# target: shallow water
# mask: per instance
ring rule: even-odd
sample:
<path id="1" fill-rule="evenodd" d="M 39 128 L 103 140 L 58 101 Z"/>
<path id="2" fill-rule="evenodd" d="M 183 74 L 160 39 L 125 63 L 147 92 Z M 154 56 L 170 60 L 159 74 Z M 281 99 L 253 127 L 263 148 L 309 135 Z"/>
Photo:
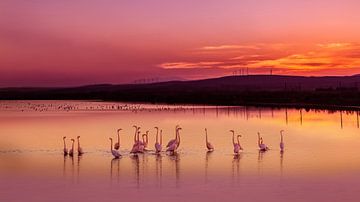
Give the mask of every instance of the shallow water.
<path id="1" fill-rule="evenodd" d="M 360 189 L 360 154 L 357 149 L 360 142 L 359 116 L 356 112 L 325 111 L 239 107 L 179 106 L 68 101 L 0 101 L 0 201 L 63 201 L 67 200 L 108 201 L 124 200 L 129 201 L 162 201 L 166 200 L 179 201 L 190 200 L 195 201 L 257 201 L 261 200 L 274 201 L 357 201 Z M 181 125 L 181 145 L 176 155 L 161 154 L 157 155 L 153 152 L 156 132 L 153 126 L 159 126 L 163 131 L 163 145 L 174 138 L 174 128 L 177 124 Z M 150 135 L 149 152 L 136 156 L 128 154 L 132 145 L 134 130 L 131 126 L 135 124 L 141 126 L 143 132 L 149 129 Z M 66 157 L 62 155 L 62 137 L 67 135 L 67 146 L 70 147 L 70 138 L 74 138 L 81 135 L 81 145 L 85 152 L 83 156 Z M 120 153 L 124 156 L 119 159 L 113 159 L 110 150 L 109 136 L 116 140 L 116 128 L 122 128 Z M 238 156 L 233 156 L 231 129 L 244 136 L 240 140 L 244 151 Z M 265 142 L 272 150 L 261 154 L 257 149 L 257 132 L 261 133 Z M 205 126 L 208 130 L 209 140 L 215 147 L 215 152 L 207 153 L 205 146 Z M 279 147 L 280 129 L 284 129 L 285 152 L 281 153 Z"/>

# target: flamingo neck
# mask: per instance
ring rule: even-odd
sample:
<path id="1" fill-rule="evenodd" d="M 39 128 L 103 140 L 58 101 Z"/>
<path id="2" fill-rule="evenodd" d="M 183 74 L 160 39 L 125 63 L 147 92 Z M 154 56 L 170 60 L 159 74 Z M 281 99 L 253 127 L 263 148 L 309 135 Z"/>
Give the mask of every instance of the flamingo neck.
<path id="1" fill-rule="evenodd" d="M 158 136 L 159 130 L 157 128 L 156 139 L 156 143 L 158 143 Z"/>
<path id="2" fill-rule="evenodd" d="M 178 142 L 178 147 L 180 144 L 180 135 L 178 131 L 177 130 Z"/>
<path id="3" fill-rule="evenodd" d="M 120 131 L 119 130 L 117 135 L 118 141 L 119 146 L 120 144 L 120 133 L 119 135 Z"/>
<path id="4" fill-rule="evenodd" d="M 206 143 L 208 143 L 208 139 L 207 130 L 206 133 Z"/>
<path id="5" fill-rule="evenodd" d="M 110 142 L 111 140 L 111 152 L 112 150 L 112 146 L 113 142 L 111 138 Z"/>
<path id="6" fill-rule="evenodd" d="M 134 136 L 134 143 L 136 143 L 137 139 L 137 130 L 138 132 L 137 128 L 136 128 Z"/>
<path id="7" fill-rule="evenodd" d="M 74 141 L 72 141 L 72 150 L 74 150 Z"/>
<path id="8" fill-rule="evenodd" d="M 234 146 L 235 144 L 235 142 L 234 131 L 232 136 L 233 144 Z"/>
<path id="9" fill-rule="evenodd" d="M 65 139 L 63 139 L 64 149 L 66 149 L 66 144 Z"/>
<path id="10" fill-rule="evenodd" d="M 160 145 L 162 145 L 162 130 L 160 133 Z"/>

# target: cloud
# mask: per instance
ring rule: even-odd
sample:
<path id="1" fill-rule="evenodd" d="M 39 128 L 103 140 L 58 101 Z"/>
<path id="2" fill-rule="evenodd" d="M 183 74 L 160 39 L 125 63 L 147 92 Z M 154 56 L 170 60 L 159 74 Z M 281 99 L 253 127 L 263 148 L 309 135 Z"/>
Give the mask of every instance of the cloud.
<path id="1" fill-rule="evenodd" d="M 185 69 L 202 68 L 210 68 L 215 66 L 216 65 L 222 64 L 222 62 L 172 62 L 168 63 L 164 63 L 159 65 L 161 68 L 168 69 Z"/>
<path id="2" fill-rule="evenodd" d="M 218 46 L 205 46 L 198 49 L 202 50 L 215 51 L 221 50 L 238 49 L 257 49 L 261 48 L 256 45 L 220 45 Z"/>
<path id="3" fill-rule="evenodd" d="M 237 69 L 246 68 L 267 71 L 271 68 L 279 73 L 285 73 L 300 74 L 323 71 L 332 70 L 342 70 L 350 72 L 354 72 L 358 70 L 360 66 L 360 45 L 355 43 L 328 43 L 324 44 L 315 44 L 304 47 L 292 44 L 265 44 L 243 45 L 233 45 L 207 46 L 198 48 L 202 50 L 211 50 L 211 55 L 204 53 L 204 57 L 199 57 L 198 61 L 194 61 L 191 54 L 187 57 L 193 62 L 179 61 L 181 62 L 169 62 L 161 64 L 159 66 L 166 69 L 198 69 L 207 68 L 230 69 Z M 240 50 L 237 52 L 226 52 L 226 50 Z M 216 58 L 217 62 L 209 62 L 207 61 L 215 58 Z M 203 58 L 208 60 L 203 62 Z"/>

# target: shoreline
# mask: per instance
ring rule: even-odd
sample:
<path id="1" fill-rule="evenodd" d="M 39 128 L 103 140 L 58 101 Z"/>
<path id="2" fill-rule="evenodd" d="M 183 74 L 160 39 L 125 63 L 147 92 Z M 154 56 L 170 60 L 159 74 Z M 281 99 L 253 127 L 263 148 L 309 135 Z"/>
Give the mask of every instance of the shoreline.
<path id="1" fill-rule="evenodd" d="M 236 105 L 229 105 L 221 103 L 215 104 L 217 103 L 204 103 L 192 102 L 194 103 L 188 102 L 153 102 L 139 101 L 117 100 L 87 99 L 0 99 L 0 102 L 5 101 L 68 101 L 72 101 L 77 102 L 75 101 L 94 102 L 107 102 L 120 103 L 139 104 L 162 105 L 177 105 L 190 106 L 194 106 L 201 107 L 199 106 L 216 107 L 244 107 L 267 108 L 272 108 L 281 109 L 285 108 L 290 109 L 318 110 L 339 111 L 353 111 L 360 112 L 360 106 L 333 105 L 323 104 L 296 103 L 260 103 L 262 102 L 254 103 L 243 103 Z"/>

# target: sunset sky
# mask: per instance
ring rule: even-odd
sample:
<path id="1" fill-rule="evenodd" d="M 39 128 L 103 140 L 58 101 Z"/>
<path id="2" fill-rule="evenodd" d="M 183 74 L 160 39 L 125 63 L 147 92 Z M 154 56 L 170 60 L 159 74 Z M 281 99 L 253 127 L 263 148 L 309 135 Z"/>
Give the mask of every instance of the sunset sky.
<path id="1" fill-rule="evenodd" d="M 161 0 L 78 0 L 70 1 L 48 0 L 0 0 L 0 87 L 19 86 L 65 86 L 102 83 L 124 83 L 146 78 L 175 79 L 194 79 L 230 75 L 235 71 L 248 68 L 251 74 L 268 74 L 271 68 L 274 74 L 295 75 L 351 75 L 360 73 L 360 0 L 314 0 L 310 1 L 288 0 L 186 0 L 179 1 Z"/>

